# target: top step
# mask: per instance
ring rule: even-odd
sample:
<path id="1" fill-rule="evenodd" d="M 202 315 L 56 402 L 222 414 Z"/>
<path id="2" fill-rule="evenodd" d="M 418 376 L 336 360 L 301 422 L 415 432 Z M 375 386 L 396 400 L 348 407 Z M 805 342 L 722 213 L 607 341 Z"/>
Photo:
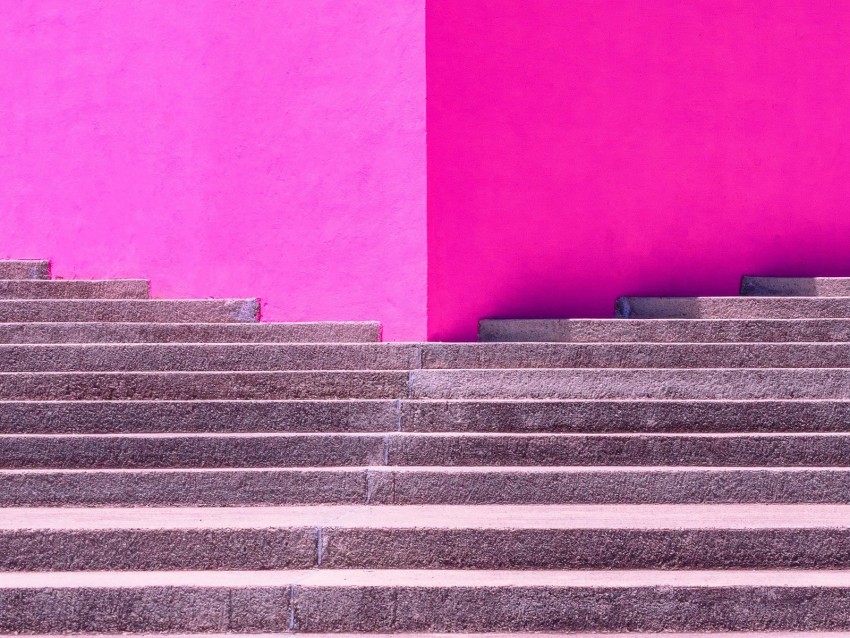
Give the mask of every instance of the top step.
<path id="1" fill-rule="evenodd" d="M 744 276 L 741 282 L 740 294 L 744 296 L 817 297 L 839 297 L 850 296 L 850 277 L 833 277 L 797 278 Z"/>
<path id="2" fill-rule="evenodd" d="M 50 262 L 46 260 L 0 260 L 0 279 L 34 280 L 44 280 L 50 278 Z"/>

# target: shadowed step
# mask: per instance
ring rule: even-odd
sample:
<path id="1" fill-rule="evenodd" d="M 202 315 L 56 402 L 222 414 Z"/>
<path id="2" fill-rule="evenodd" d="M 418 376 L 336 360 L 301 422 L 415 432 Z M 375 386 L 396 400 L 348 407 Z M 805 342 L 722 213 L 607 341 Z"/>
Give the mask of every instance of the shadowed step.
<path id="1" fill-rule="evenodd" d="M 846 318 L 850 317 L 850 297 L 683 297 L 622 297 L 616 303 L 615 316 L 620 318 L 653 319 L 747 319 Z"/>
<path id="2" fill-rule="evenodd" d="M 850 278 L 844 277 L 789 278 L 783 277 L 766 277 L 744 276 L 741 282 L 740 294 L 746 296 L 779 296 L 783 297 L 804 296 L 829 297 L 843 297 L 850 296 Z"/>
<path id="3" fill-rule="evenodd" d="M 484 342 L 692 342 L 700 343 L 737 342 L 815 342 L 850 341 L 850 320 L 841 319 L 632 319 L 625 321 L 618 319 L 552 319 L 548 320 L 482 320 L 479 324 L 479 341 Z"/>

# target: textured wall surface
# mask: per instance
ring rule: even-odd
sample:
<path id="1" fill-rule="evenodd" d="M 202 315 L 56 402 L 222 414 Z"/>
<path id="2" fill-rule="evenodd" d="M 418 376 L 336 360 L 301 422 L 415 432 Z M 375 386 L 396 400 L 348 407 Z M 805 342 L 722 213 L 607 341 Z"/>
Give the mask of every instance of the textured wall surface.
<path id="1" fill-rule="evenodd" d="M 423 339 L 426 316 L 425 105 L 424 0 L 307 0 L 272 2 L 225 0 L 152 0 L 125 2 L 35 0 L 0 3 L 0 179 L 0 258 L 53 258 L 55 274 L 66 277 L 151 277 L 155 296 L 263 296 L 265 318 L 278 320 L 377 319 L 385 322 L 385 339 Z"/>
<path id="2" fill-rule="evenodd" d="M 428 85 L 429 333 L 433 339 L 473 339 L 479 317 L 611 317 L 616 296 L 623 294 L 735 294 L 741 273 L 850 276 L 850 2 L 697 0 L 692 2 L 621 0 L 429 0 L 427 8 Z"/>

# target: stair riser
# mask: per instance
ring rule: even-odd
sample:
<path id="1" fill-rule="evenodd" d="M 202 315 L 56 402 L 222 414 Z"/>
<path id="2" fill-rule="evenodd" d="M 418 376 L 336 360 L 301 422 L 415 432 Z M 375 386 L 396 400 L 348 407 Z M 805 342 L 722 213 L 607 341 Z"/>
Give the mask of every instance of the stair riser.
<path id="1" fill-rule="evenodd" d="M 259 302 L 255 299 L 235 300 L 92 300 L 0 300 L 0 323 L 13 322 L 122 322 L 212 323 L 255 322 L 259 319 Z"/>
<path id="2" fill-rule="evenodd" d="M 406 370 L 418 366 L 419 355 L 416 347 L 397 344 L 327 344 L 323 345 L 257 344 L 193 344 L 114 345 L 46 346 L 0 345 L 0 372 L 106 371 L 266 371 L 307 370 Z M 850 345 L 847 346 L 847 359 L 850 360 Z"/>
<path id="3" fill-rule="evenodd" d="M 755 297 L 666 298 L 638 297 L 628 297 L 617 300 L 615 316 L 619 318 L 648 319 L 751 319 L 850 318 L 850 298 L 780 297 L 765 298 Z"/>
<path id="4" fill-rule="evenodd" d="M 835 297 L 850 296 L 850 278 L 837 277 L 833 278 L 802 278 L 758 277 L 742 277 L 740 294 L 746 296 L 774 296 Z"/>
<path id="5" fill-rule="evenodd" d="M 422 369 L 529 368 L 839 368 L 850 367 L 850 344 L 629 344 L 625 343 L 569 344 L 565 343 L 535 344 L 426 344 L 422 346 Z M 0 358 L 0 365 L 6 364 Z"/>
<path id="6" fill-rule="evenodd" d="M 272 587 L 161 587 L 94 588 L 64 588 L 0 589 L 0 632 L 35 634 L 75 634 L 112 632 L 131 633 L 151 632 L 156 633 L 239 633 L 285 631 L 289 628 L 291 591 L 290 586 Z"/>
<path id="7" fill-rule="evenodd" d="M 237 373 L 127 373 L 123 374 L 95 373 L 41 374 L 35 373 L 7 374 L 0 376 L 0 400 L 192 400 L 230 399 L 235 400 L 276 399 L 344 399 L 351 398 L 368 399 L 395 398 L 407 395 L 408 374 L 404 372 L 249 372 Z"/>
<path id="8" fill-rule="evenodd" d="M 25 437 L 0 440 L 0 468 L 196 468 L 259 467 L 311 467 L 384 465 L 385 439 L 382 435 L 340 436 L 327 435 L 318 436 L 301 436 L 236 438 L 232 437 L 107 438 Z"/>
<path id="9" fill-rule="evenodd" d="M 516 437 L 363 434 L 359 435 L 300 435 L 249 437 L 225 436 L 181 437 L 97 437 L 37 436 L 11 437 L 0 439 L 0 468 L 63 468 L 68 469 L 137 468 L 319 467 L 380 465 L 399 466 L 574 466 L 601 465 L 632 466 L 850 466 L 850 437 L 812 436 L 748 436 L 722 437 L 618 436 Z"/>
<path id="10" fill-rule="evenodd" d="M 352 587 L 344 588 L 295 586 L 295 627 L 301 631 L 570 631 L 661 631 L 680 630 L 701 631 L 767 629 L 845 629 L 850 627 L 850 611 L 845 604 L 850 590 L 842 589 L 744 587 L 740 588 L 656 588 L 557 588 L 511 587 L 476 588 L 464 587 L 427 588 Z"/>
<path id="11" fill-rule="evenodd" d="M 147 281 L 139 280 L 87 281 L 60 280 L 40 281 L 24 281 L 0 280 L 0 299 L 145 299 L 149 297 L 149 285 Z"/>
<path id="12" fill-rule="evenodd" d="M 524 433 L 593 432 L 850 432 L 850 402 L 832 401 L 775 401 L 771 402 L 711 401 L 536 401 L 402 401 L 401 406 L 401 425 L 405 432 L 453 432 Z M 37 412 L 25 422 L 37 421 Z M 0 403 L 0 416 L 5 407 Z"/>
<path id="13" fill-rule="evenodd" d="M 50 278 L 50 262 L 43 260 L 4 260 L 0 262 L 0 279 L 5 280 L 44 280 Z"/>
<path id="14" fill-rule="evenodd" d="M 418 469 L 399 470 L 351 469 L 314 470 L 216 470 L 212 471 L 148 470 L 65 472 L 56 471 L 0 472 L 0 506 L 182 506 L 295 505 L 326 504 L 421 505 L 434 504 L 488 504 L 745 503 L 850 503 L 850 472 L 838 470 L 639 470 L 590 470 L 560 471 L 486 470 L 466 471 Z"/>
<path id="15" fill-rule="evenodd" d="M 729 342 L 835 342 L 850 341 L 850 320 L 836 319 L 774 320 L 769 319 L 749 320 L 636 319 L 590 320 L 573 319 L 569 320 L 497 320 L 481 321 L 479 328 L 479 340 L 485 342 L 674 342 L 708 343 Z"/>
<path id="16" fill-rule="evenodd" d="M 39 530 L 0 532 L 0 571 L 230 570 L 307 569 L 318 567 L 330 569 L 757 569 L 847 569 L 850 565 L 850 530 L 820 529 L 774 530 L 644 530 L 605 529 L 591 530 L 537 529 L 533 530 L 429 529 L 345 529 L 286 528 L 262 529 L 99 530 L 95 531 Z"/>
<path id="17" fill-rule="evenodd" d="M 607 401 L 460 401 L 401 401 L 399 409 L 395 400 L 323 401 L 277 401 L 38 401 L 0 402 L 0 434 L 194 432 L 385 432 L 398 430 L 427 433 L 452 432 L 520 433 L 613 432 L 675 433 L 680 432 L 850 432 L 850 402 L 820 401 L 743 402 Z"/>
<path id="18" fill-rule="evenodd" d="M 0 372 L 105 371 L 244 371 L 309 370 L 402 370 L 420 368 L 432 369 L 551 368 L 850 368 L 850 348 L 849 344 L 485 344 L 480 345 L 330 344 L 220 344 L 0 345 Z"/>
<path id="19" fill-rule="evenodd" d="M 626 369 L 613 370 L 595 369 L 563 369 L 559 370 L 415 370 L 411 372 L 411 398 L 426 399 L 485 399 L 490 398 L 529 399 L 785 399 L 798 398 L 839 399 L 850 398 L 850 370 L 836 369 L 754 369 L 656 370 Z"/>
<path id="20" fill-rule="evenodd" d="M 74 473 L 41 472 L 0 474 L 0 506 L 94 506 L 98 505 L 149 506 L 306 505 L 315 504 L 365 504 L 369 489 L 367 473 L 364 469 L 340 469 L 323 471 L 297 470 L 222 470 L 205 472 L 181 471 L 94 472 Z"/>
<path id="21" fill-rule="evenodd" d="M 0 343 L 12 344 L 125 342 L 144 343 L 152 342 L 161 343 L 186 342 L 198 343 L 213 342 L 282 342 L 286 343 L 305 342 L 376 342 L 380 340 L 380 324 L 374 322 L 352 323 L 307 323 L 303 324 L 283 323 L 254 323 L 238 324 L 216 323 L 63 323 L 33 323 L 0 323 Z"/>
<path id="22" fill-rule="evenodd" d="M 829 587 L 628 587 L 606 588 L 580 587 L 353 587 L 296 585 L 291 587 L 180 587 L 0 589 L 0 631 L 36 633 L 105 632 L 285 632 L 293 629 L 301 632 L 340 631 L 375 632 L 418 631 L 445 632 L 472 631 L 649 631 L 850 630 L 850 611 L 846 605 L 849 589 Z"/>
<path id="23" fill-rule="evenodd" d="M 0 434 L 72 433 L 217 432 L 375 432 L 398 430 L 399 410 L 395 400 L 335 401 L 296 401 L 190 401 L 178 402 L 156 401 L 94 401 L 38 402 L 34 401 L 0 402 Z"/>

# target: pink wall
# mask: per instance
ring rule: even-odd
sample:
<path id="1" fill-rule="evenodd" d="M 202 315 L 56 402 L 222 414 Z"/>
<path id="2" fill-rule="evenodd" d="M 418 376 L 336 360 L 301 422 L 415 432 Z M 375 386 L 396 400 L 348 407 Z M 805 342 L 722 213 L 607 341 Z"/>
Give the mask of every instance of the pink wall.
<path id="1" fill-rule="evenodd" d="M 619 294 L 735 294 L 741 273 L 850 276 L 850 2 L 702 0 L 429 0 L 427 21 L 428 73 L 429 337 L 436 339 L 473 339 L 479 317 L 610 317 Z"/>
<path id="2" fill-rule="evenodd" d="M 380 319 L 387 339 L 417 339 L 425 336 L 425 115 L 424 0 L 208 0 L 105 2 L 98 0 L 35 0 L 0 4 L 0 257 L 51 257 L 57 274 L 66 277 L 151 277 L 155 296 L 263 296 L 265 318 L 275 320 Z"/>

